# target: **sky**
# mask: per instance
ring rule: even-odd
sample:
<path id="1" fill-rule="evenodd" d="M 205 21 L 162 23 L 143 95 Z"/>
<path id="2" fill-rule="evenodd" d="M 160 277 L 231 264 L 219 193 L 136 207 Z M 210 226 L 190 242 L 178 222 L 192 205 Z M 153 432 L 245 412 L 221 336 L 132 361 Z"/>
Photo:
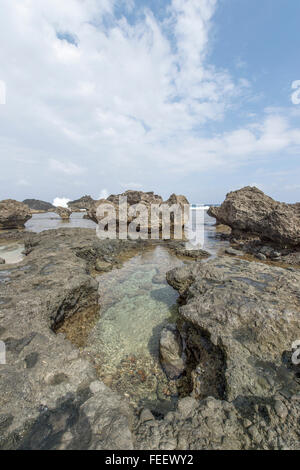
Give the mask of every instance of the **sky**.
<path id="1" fill-rule="evenodd" d="M 292 202 L 300 201 L 300 2 L 295 0 L 65 0 L 0 0 L 0 199 L 13 198 L 19 200 L 34 198 L 52 202 L 56 198 L 76 199 L 86 194 L 98 199 L 104 195 L 121 193 L 127 189 L 154 191 L 166 198 L 173 192 L 186 195 L 191 202 L 201 204 L 222 202 L 227 192 L 249 185 L 255 185 L 277 200 Z"/>

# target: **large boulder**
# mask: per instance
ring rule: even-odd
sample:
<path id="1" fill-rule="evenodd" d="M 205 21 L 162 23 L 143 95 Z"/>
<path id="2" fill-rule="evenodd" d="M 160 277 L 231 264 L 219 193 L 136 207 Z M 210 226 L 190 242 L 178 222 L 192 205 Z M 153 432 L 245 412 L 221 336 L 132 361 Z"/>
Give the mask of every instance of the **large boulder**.
<path id="1" fill-rule="evenodd" d="M 216 218 L 218 222 L 230 226 L 233 231 L 233 236 L 237 236 L 241 234 L 251 234 L 256 235 L 263 240 L 269 240 L 280 245 L 295 246 L 300 246 L 300 215 L 299 204 L 285 204 L 274 200 L 255 187 L 247 187 L 227 194 L 226 199 L 220 207 L 210 207 L 208 214 Z"/>
<path id="2" fill-rule="evenodd" d="M 80 198 L 80 199 L 68 202 L 68 207 L 73 211 L 89 210 L 93 205 L 94 205 L 95 201 L 91 196 L 87 195 L 84 196 Z"/>
<path id="3" fill-rule="evenodd" d="M 54 211 L 55 209 L 55 207 L 51 204 L 47 202 L 39 200 L 33 199 L 27 199 L 22 202 L 25 204 L 32 210 L 37 211 L 43 211 L 47 212 L 48 211 Z"/>
<path id="4" fill-rule="evenodd" d="M 133 191 L 129 190 L 121 194 L 109 196 L 108 199 L 102 199 L 98 201 L 95 201 L 88 211 L 87 217 L 97 223 L 99 222 L 99 212 L 97 213 L 99 206 L 107 204 L 114 208 L 116 215 L 116 225 L 118 230 L 120 219 L 120 208 L 123 206 L 119 206 L 120 202 L 125 204 L 127 203 L 127 219 L 128 225 L 135 220 L 136 217 L 139 217 L 140 225 L 140 232 L 149 233 L 151 232 L 151 205 L 161 206 L 163 203 L 167 206 L 171 206 L 178 203 L 182 208 L 189 203 L 185 196 L 178 196 L 174 194 L 164 203 L 162 197 L 151 192 Z M 147 208 L 147 211 L 143 212 L 138 212 L 137 215 L 133 206 L 137 204 L 141 204 Z M 174 220 L 175 218 L 173 213 L 171 213 L 171 225 L 170 223 L 171 235 L 175 225 Z M 182 228 L 186 222 L 186 218 L 183 212 L 180 224 Z M 161 234 L 162 227 L 162 218 L 158 217 L 158 227 Z M 122 201 L 120 201 L 120 197 L 127 197 L 127 201 Z M 170 217 L 167 213 L 166 216 Z"/>
<path id="5" fill-rule="evenodd" d="M 26 223 L 32 216 L 29 207 L 22 203 L 11 199 L 9 199 L 0 201 L 0 229 L 8 229 L 6 230 L 24 228 Z"/>
<path id="6" fill-rule="evenodd" d="M 265 400 L 275 395 L 279 391 L 289 397 L 296 396 L 300 391 L 297 375 L 300 369 L 292 364 L 293 343 L 300 338 L 300 316 L 299 293 L 300 273 L 296 270 L 271 267 L 263 264 L 225 257 L 219 257 L 214 260 L 175 269 L 166 274 L 168 282 L 180 292 L 185 303 L 180 309 L 180 315 L 188 325 L 187 330 L 181 332 L 188 348 L 198 360 L 193 379 L 196 396 L 200 398 L 210 395 L 231 401 L 249 397 Z"/>
<path id="7" fill-rule="evenodd" d="M 60 207 L 56 207 L 56 212 L 61 218 L 61 219 L 65 220 L 69 220 L 72 213 L 73 212 L 69 209 L 62 207 L 58 206 Z"/>

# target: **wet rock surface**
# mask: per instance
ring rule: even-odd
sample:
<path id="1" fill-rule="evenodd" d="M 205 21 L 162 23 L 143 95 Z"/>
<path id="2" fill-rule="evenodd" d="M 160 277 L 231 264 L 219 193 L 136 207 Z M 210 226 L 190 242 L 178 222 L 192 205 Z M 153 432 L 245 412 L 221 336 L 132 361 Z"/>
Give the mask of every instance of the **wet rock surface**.
<path id="1" fill-rule="evenodd" d="M 15 267 L 0 266 L 0 339 L 6 343 L 8 364 L 0 366 L 1 385 L 0 404 L 0 449 L 159 449 L 164 450 L 183 449 L 300 449 L 299 420 L 299 367 L 291 363 L 292 343 L 300 337 L 299 323 L 300 301 L 299 290 L 300 272 L 294 268 L 284 269 L 227 257 L 220 257 L 204 262 L 197 261 L 168 272 L 167 281 L 181 293 L 180 318 L 177 327 L 182 340 L 182 348 L 187 358 L 192 394 L 180 400 L 176 410 L 158 418 L 145 408 L 136 413 L 125 399 L 98 379 L 97 372 L 92 360 L 69 342 L 62 333 L 55 334 L 64 322 L 98 307 L 98 284 L 92 275 L 98 260 L 118 267 L 120 254 L 143 248 L 146 243 L 96 239 L 94 229 L 60 229 L 27 236 L 25 242 L 27 258 Z M 136 371 L 136 380 L 144 381 L 143 368 L 139 366 Z M 128 363 L 132 364 L 133 358 L 128 357 Z"/>
<path id="2" fill-rule="evenodd" d="M 15 229 L 24 228 L 25 224 L 32 216 L 29 207 L 22 203 L 11 199 L 0 201 L 0 230 L 8 230 Z"/>

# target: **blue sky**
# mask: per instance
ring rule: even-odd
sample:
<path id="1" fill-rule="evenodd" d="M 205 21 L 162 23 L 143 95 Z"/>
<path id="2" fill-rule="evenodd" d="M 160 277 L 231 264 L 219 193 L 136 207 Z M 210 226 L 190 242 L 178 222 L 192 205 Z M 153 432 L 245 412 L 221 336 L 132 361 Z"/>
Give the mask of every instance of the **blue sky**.
<path id="1" fill-rule="evenodd" d="M 194 203 L 221 202 L 228 191 L 247 185 L 256 185 L 276 199 L 289 202 L 300 201 L 300 94 L 299 33 L 300 3 L 296 0 L 101 0 L 66 0 L 63 4 L 57 0 L 16 2 L 0 0 L 0 82 L 6 85 L 6 104 L 0 105 L 0 199 L 11 197 L 20 200 L 31 197 L 52 201 L 56 197 L 76 198 L 88 193 L 96 198 L 106 193 L 118 193 L 128 189 L 154 190 L 166 197 L 172 192 L 184 194 Z"/>

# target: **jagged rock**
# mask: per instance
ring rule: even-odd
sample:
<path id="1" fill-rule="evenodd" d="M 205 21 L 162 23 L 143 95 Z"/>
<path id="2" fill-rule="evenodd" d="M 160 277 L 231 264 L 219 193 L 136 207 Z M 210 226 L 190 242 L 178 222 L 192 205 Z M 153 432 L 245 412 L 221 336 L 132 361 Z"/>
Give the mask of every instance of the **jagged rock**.
<path id="1" fill-rule="evenodd" d="M 112 219 L 112 227 L 116 226 L 117 231 L 118 230 L 121 222 L 121 212 L 126 214 L 126 208 L 121 209 L 126 206 L 126 202 L 118 200 L 120 196 L 127 197 L 127 225 L 130 225 L 138 216 L 139 220 L 139 229 L 140 233 L 149 234 L 152 228 L 151 223 L 151 205 L 161 206 L 163 203 L 161 196 L 156 195 L 152 192 L 145 193 L 141 191 L 127 191 L 119 195 L 112 195 L 107 199 L 96 201 L 88 211 L 87 217 L 97 223 L 99 222 L 99 210 L 97 214 L 98 207 L 108 204 L 112 207 L 116 216 L 115 223 Z M 182 207 L 189 202 L 187 200 L 184 196 L 176 196 L 174 193 L 164 204 L 169 207 L 174 204 L 178 204 Z M 171 234 L 174 233 L 175 219 L 174 215 L 172 212 L 171 217 L 167 213 L 168 220 L 170 223 L 170 228 Z M 133 206 L 140 203 L 147 209 L 143 212 L 139 212 L 136 214 Z M 184 226 L 188 215 L 183 212 L 180 222 L 180 227 Z M 161 234 L 162 226 L 162 219 L 158 218 L 158 229 Z M 123 202 L 124 206 L 119 204 Z"/>
<path id="2" fill-rule="evenodd" d="M 27 199 L 22 202 L 25 204 L 31 209 L 35 211 L 55 211 L 55 207 L 51 204 L 47 202 L 39 200 L 33 199 Z"/>
<path id="3" fill-rule="evenodd" d="M 98 284 L 89 273 L 97 260 L 136 248 L 136 242 L 122 242 L 113 240 L 101 241 L 96 238 L 94 229 L 71 229 L 48 230 L 40 234 L 30 234 L 25 240 L 26 249 L 31 249 L 31 253 L 18 266 L 11 269 L 0 265 L 0 303 L 1 317 L 0 340 L 6 343 L 7 365 L 1 365 L 0 423 L 0 449 L 133 449 L 133 441 L 131 429 L 132 412 L 121 397 L 98 381 L 95 368 L 91 362 L 81 356 L 78 350 L 61 334 L 53 334 L 61 324 L 75 315 L 84 316 L 89 309 L 99 309 Z"/>
<path id="4" fill-rule="evenodd" d="M 227 194 L 226 199 L 220 207 L 210 207 L 208 214 L 216 218 L 218 222 L 230 226 L 233 231 L 232 236 L 237 237 L 244 234 L 249 234 L 253 236 L 257 236 L 263 240 L 270 240 L 280 245 L 300 246 L 300 217 L 299 204 L 287 204 L 278 202 L 267 196 L 260 190 L 255 187 L 247 187 Z"/>
<path id="5" fill-rule="evenodd" d="M 26 222 L 32 217 L 30 209 L 24 204 L 20 202 L 10 199 L 0 201 L 0 229 L 4 229 L 6 230 L 24 228 Z"/>
<path id="6" fill-rule="evenodd" d="M 69 220 L 72 213 L 73 212 L 69 209 L 62 207 L 56 207 L 56 213 L 64 220 Z"/>
<path id="7" fill-rule="evenodd" d="M 154 194 L 154 192 L 148 192 L 128 190 L 128 191 L 118 195 L 113 195 L 109 196 L 107 200 L 114 203 L 115 204 L 119 204 L 119 196 L 127 197 L 127 201 L 128 205 L 134 205 L 143 202 L 150 204 L 161 204 L 163 201 L 162 197 L 158 195 Z"/>
<path id="8" fill-rule="evenodd" d="M 92 357 L 85 356 L 61 334 L 54 334 L 61 323 L 98 306 L 98 284 L 90 274 L 97 259 L 105 260 L 108 256 L 115 262 L 124 252 L 147 246 L 146 242 L 136 242 L 96 239 L 94 230 L 70 228 L 43 232 L 26 237 L 25 249 L 30 251 L 30 255 L 12 270 L 0 265 L 0 295 L 1 317 L 0 340 L 6 343 L 7 364 L 1 366 L 0 423 L 0 449 L 45 449 L 154 450 L 167 449 L 186 450 L 219 449 L 299 449 L 300 435 L 299 431 L 300 407 L 298 380 L 299 367 L 291 365 L 291 340 L 299 339 L 299 271 L 279 268 L 224 257 L 172 271 L 167 275 L 171 283 L 181 291 L 187 304 L 180 307 L 180 324 L 177 328 L 186 335 L 187 344 L 202 369 L 200 377 L 215 378 L 225 384 L 224 399 L 208 396 L 202 399 L 187 397 L 179 401 L 177 408 L 162 419 L 156 419 L 149 410 L 138 415 L 125 400 L 98 380 Z M 212 360 L 223 352 L 223 362 Z M 197 347 L 201 348 L 201 355 L 197 354 Z"/>
<path id="9" fill-rule="evenodd" d="M 296 373 L 291 362 L 291 347 L 296 338 L 300 338 L 300 313 L 299 294 L 300 272 L 295 270 L 288 270 L 257 263 L 223 257 L 200 264 L 176 269 L 167 274 L 167 281 L 182 293 L 187 303 L 180 308 L 180 315 L 191 324 L 210 341 L 212 347 L 217 347 L 226 359 L 225 371 L 221 367 L 219 373 L 223 376 L 227 399 L 231 401 L 243 396 L 248 396 L 265 398 L 272 396 L 279 390 L 285 390 L 291 396 L 299 390 Z"/>
<path id="10" fill-rule="evenodd" d="M 183 350 L 182 349 L 182 343 L 180 335 L 175 325 L 169 324 L 162 330 L 160 340 L 160 358 L 161 364 L 167 375 L 170 379 L 174 379 L 179 377 L 183 373 L 185 369 L 185 365 L 184 361 L 182 357 Z"/>
<path id="11" fill-rule="evenodd" d="M 86 195 L 77 200 L 72 201 L 67 204 L 70 209 L 70 210 L 74 211 L 87 210 L 91 209 L 95 202 L 96 202 L 91 196 L 87 195 Z"/>
<path id="12" fill-rule="evenodd" d="M 189 202 L 185 196 L 181 195 L 177 195 L 173 193 L 165 203 L 171 206 L 174 204 L 178 204 L 182 206 L 187 205 L 189 205 Z"/>

